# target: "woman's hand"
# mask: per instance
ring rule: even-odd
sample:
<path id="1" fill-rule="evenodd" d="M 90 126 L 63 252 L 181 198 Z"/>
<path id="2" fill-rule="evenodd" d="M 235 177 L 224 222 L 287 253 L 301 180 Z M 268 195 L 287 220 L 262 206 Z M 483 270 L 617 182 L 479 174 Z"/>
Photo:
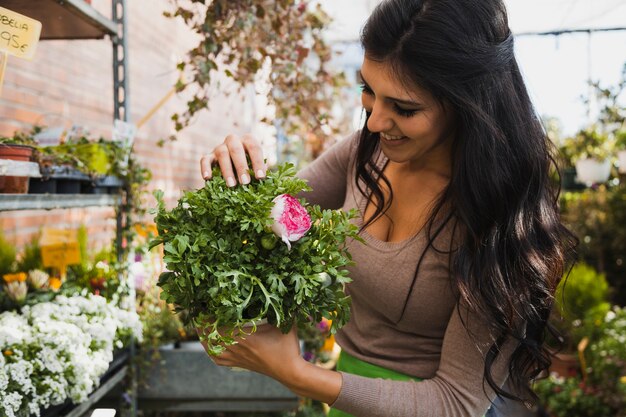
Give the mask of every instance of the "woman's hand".
<path id="1" fill-rule="evenodd" d="M 245 135 L 241 137 L 230 135 L 226 137 L 223 143 L 214 148 L 212 152 L 202 157 L 200 162 L 202 175 L 205 180 L 210 180 L 212 173 L 212 166 L 217 162 L 227 185 L 231 187 L 235 186 L 238 182 L 242 184 L 246 184 L 250 183 L 249 169 L 246 157 L 246 153 L 249 155 L 252 165 L 253 170 L 257 179 L 264 178 L 266 174 L 266 167 L 264 162 L 262 149 L 258 140 L 250 135 Z"/>
<path id="2" fill-rule="evenodd" d="M 239 337 L 236 344 L 226 347 L 224 352 L 220 355 L 211 357 L 217 365 L 243 368 L 263 374 L 275 379 L 300 396 L 306 397 L 331 404 L 335 401 L 340 391 L 342 383 L 342 377 L 338 372 L 327 370 L 306 361 L 301 357 L 296 327 L 292 328 L 288 334 L 284 334 L 274 326 L 266 324 L 257 327 L 256 332 L 243 338 Z M 202 345 L 206 348 L 204 341 Z"/>
<path id="3" fill-rule="evenodd" d="M 257 331 L 249 335 L 236 336 L 237 343 L 226 347 L 224 352 L 218 356 L 210 356 L 217 365 L 242 368 L 264 374 L 280 381 L 290 378 L 305 361 L 301 356 L 295 325 L 289 333 L 284 334 L 273 325 L 265 324 L 257 326 Z M 206 348 L 205 341 L 202 345 Z"/>

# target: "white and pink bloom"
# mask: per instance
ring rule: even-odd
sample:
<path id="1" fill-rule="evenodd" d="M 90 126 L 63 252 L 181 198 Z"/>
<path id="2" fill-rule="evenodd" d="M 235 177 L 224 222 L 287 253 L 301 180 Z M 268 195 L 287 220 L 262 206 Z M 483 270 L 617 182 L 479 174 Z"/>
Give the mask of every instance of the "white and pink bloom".
<path id="1" fill-rule="evenodd" d="M 274 205 L 270 215 L 274 222 L 272 226 L 272 230 L 291 250 L 291 242 L 297 241 L 304 236 L 311 226 L 311 219 L 307 211 L 299 202 L 296 198 L 288 194 L 282 194 L 273 199 Z"/>

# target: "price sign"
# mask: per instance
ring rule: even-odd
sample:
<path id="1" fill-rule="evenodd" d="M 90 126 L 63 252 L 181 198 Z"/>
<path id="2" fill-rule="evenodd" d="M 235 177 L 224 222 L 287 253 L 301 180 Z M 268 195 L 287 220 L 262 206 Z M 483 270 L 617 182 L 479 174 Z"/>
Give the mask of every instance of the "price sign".
<path id="1" fill-rule="evenodd" d="M 42 24 L 38 21 L 5 8 L 0 7 L 0 51 L 25 59 L 32 59 L 35 53 L 36 47 L 40 37 Z"/>
<path id="2" fill-rule="evenodd" d="M 42 26 L 40 22 L 0 6 L 0 90 L 2 86 L 8 58 L 8 55 L 12 55 L 29 60 L 33 58 L 40 36 Z"/>
<path id="3" fill-rule="evenodd" d="M 43 266 L 55 268 L 60 271 L 62 278 L 64 278 L 67 266 L 80 263 L 80 254 L 79 245 L 77 237 L 77 232 L 74 230 L 46 229 L 43 230 L 40 242 Z"/>

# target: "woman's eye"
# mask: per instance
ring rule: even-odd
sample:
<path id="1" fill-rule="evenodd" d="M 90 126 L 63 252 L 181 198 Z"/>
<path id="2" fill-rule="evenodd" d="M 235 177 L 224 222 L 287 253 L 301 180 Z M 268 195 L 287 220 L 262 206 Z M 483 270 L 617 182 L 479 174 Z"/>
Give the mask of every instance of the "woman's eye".
<path id="1" fill-rule="evenodd" d="M 392 106 L 394 107 L 394 111 L 400 116 L 409 118 L 410 117 L 414 116 L 420 110 L 418 109 L 405 109 L 401 107 L 399 107 L 396 103 Z"/>
<path id="2" fill-rule="evenodd" d="M 371 95 L 373 96 L 374 94 L 370 87 L 367 85 L 363 83 L 361 83 L 360 88 L 361 92 L 367 94 L 367 95 Z"/>

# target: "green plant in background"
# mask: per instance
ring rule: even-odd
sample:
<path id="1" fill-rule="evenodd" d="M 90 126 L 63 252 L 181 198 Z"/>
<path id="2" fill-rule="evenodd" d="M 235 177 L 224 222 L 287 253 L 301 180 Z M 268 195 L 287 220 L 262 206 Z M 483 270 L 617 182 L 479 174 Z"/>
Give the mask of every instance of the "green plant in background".
<path id="1" fill-rule="evenodd" d="M 542 401 L 542 403 L 551 417 L 608 417 L 615 416 L 612 412 L 611 408 L 595 395 L 594 388 L 588 386 L 578 377 L 562 378 L 551 376 L 535 383 L 534 387 L 534 391 Z"/>
<path id="2" fill-rule="evenodd" d="M 27 244 L 22 248 L 20 256 L 17 262 L 16 270 L 26 272 L 34 270 L 39 270 L 43 269 L 43 264 L 41 252 L 41 248 L 39 244 L 40 235 L 35 235 L 31 240 L 31 242 Z"/>
<path id="3" fill-rule="evenodd" d="M 592 126 L 578 131 L 574 136 L 564 139 L 560 148 L 561 153 L 570 166 L 574 166 L 577 161 L 584 159 L 594 159 L 602 161 L 612 156 L 614 148 L 614 141 L 605 133 L 601 132 L 598 126 Z"/>
<path id="4" fill-rule="evenodd" d="M 15 265 L 16 259 L 16 251 L 14 246 L 5 239 L 3 234 L 4 233 L 0 232 L 0 280 L 2 277 L 2 275 L 14 272 Z"/>
<path id="5" fill-rule="evenodd" d="M 319 5 L 309 7 L 308 2 L 299 0 L 209 0 L 190 2 L 182 0 L 172 0 L 175 10 L 164 14 L 168 17 L 180 17 L 200 38 L 199 44 L 189 51 L 186 60 L 178 65 L 182 75 L 176 86 L 178 93 L 189 90 L 194 95 L 187 103 L 187 111 L 171 116 L 177 132 L 187 126 L 197 112 L 209 108 L 211 97 L 215 96 L 218 75 L 226 77 L 240 89 L 254 85 L 255 81 L 267 81 L 270 87 L 265 93 L 269 104 L 276 107 L 275 116 L 286 134 L 304 140 L 310 136 L 321 140 L 341 130 L 331 111 L 346 83 L 344 74 L 330 69 L 328 65 L 332 57 L 331 49 L 323 39 L 323 32 L 330 22 L 330 18 Z M 192 74 L 192 80 L 185 80 L 185 74 Z M 263 120 L 271 124 L 275 120 Z"/>
<path id="6" fill-rule="evenodd" d="M 614 135 L 618 132 L 626 128 L 626 106 L 623 105 L 623 94 L 626 89 L 626 62 L 622 69 L 621 78 L 619 82 L 613 86 L 603 87 L 597 81 L 591 84 L 594 90 L 597 103 L 600 110 L 598 120 L 604 131 L 611 135 Z"/>
<path id="7" fill-rule="evenodd" d="M 36 148 L 38 147 L 38 143 L 34 140 L 34 135 L 41 131 L 41 127 L 35 125 L 30 132 L 26 132 L 16 131 L 12 137 L 4 137 L 0 136 L 0 144 L 11 144 L 29 146 Z"/>
<path id="8" fill-rule="evenodd" d="M 609 296 L 609 287 L 604 274 L 598 273 L 595 269 L 584 263 L 578 263 L 572 269 L 566 279 L 562 280 L 557 288 L 555 296 L 556 303 L 563 317 L 570 321 L 582 320 L 586 317 L 590 311 L 602 308 L 606 311 L 610 305 L 608 302 Z"/>
<path id="9" fill-rule="evenodd" d="M 612 291 L 610 298 L 613 304 L 626 305 L 626 240 L 626 186 L 622 184 L 616 186 L 600 186 L 595 189 L 587 189 L 581 192 L 566 192 L 562 194 L 560 200 L 562 219 L 581 241 L 578 250 L 580 259 L 597 270 L 605 274 Z"/>
<path id="10" fill-rule="evenodd" d="M 615 148 L 618 150 L 626 150 L 626 129 L 622 129 L 624 130 L 620 130 L 615 133 Z"/>
<path id="11" fill-rule="evenodd" d="M 566 337 L 566 351 L 575 351 L 580 340 L 588 335 L 588 322 L 592 322 L 599 318 L 603 317 L 610 307 L 609 298 L 609 287 L 604 275 L 597 272 L 591 267 L 583 263 L 579 263 L 573 267 L 569 275 L 560 282 L 555 294 L 555 309 L 556 317 L 553 317 L 553 323 Z"/>
<path id="12" fill-rule="evenodd" d="M 603 316 L 593 322 L 594 331 L 591 337 L 592 341 L 585 354 L 587 358 L 588 372 L 588 380 L 590 384 L 597 388 L 598 396 L 615 411 L 616 416 L 626 416 L 626 309 L 615 306 Z"/>
<path id="13" fill-rule="evenodd" d="M 534 389 L 551 416 L 558 417 L 622 417 L 626 416 L 626 309 L 616 306 L 599 316 L 592 308 L 584 319 L 586 336 L 589 341 L 588 347 L 582 352 L 583 362 L 583 373 L 563 379 L 553 375 L 535 383 Z"/>

